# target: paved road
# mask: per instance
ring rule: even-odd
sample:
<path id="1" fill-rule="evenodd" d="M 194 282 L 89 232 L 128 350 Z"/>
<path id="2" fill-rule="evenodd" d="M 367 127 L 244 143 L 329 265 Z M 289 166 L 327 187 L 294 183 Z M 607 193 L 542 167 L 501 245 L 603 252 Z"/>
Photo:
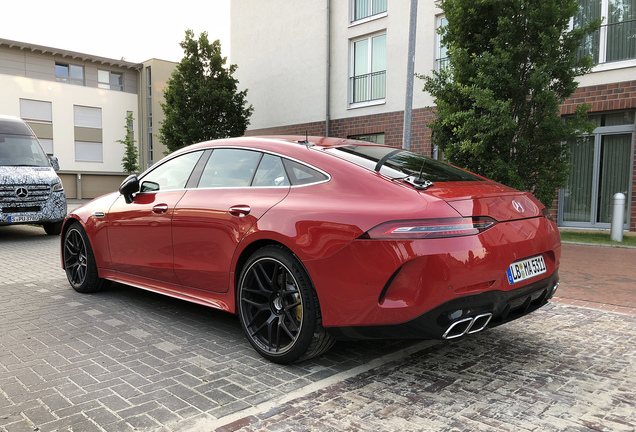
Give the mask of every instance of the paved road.
<path id="1" fill-rule="evenodd" d="M 603 306 L 590 297 L 581 298 L 587 287 L 600 285 L 579 280 L 580 272 L 568 266 L 567 256 L 573 256 L 578 246 L 565 245 L 561 280 L 583 288 L 571 295 L 513 323 L 459 341 L 373 342 L 339 343 L 326 356 L 293 366 L 278 366 L 261 359 L 245 341 L 235 316 L 120 285 L 94 295 L 79 295 L 69 287 L 59 266 L 58 238 L 46 236 L 39 227 L 0 227 L 0 431 L 255 431 L 320 431 L 327 430 L 410 431 L 431 430 L 454 431 L 635 431 L 636 425 L 636 314 L 628 306 L 619 313 L 564 303 L 585 301 L 584 306 Z M 634 293 L 619 282 L 614 285 L 631 301 Z M 610 255 L 609 249 L 593 248 L 592 256 Z M 603 304 L 626 303 L 604 297 Z M 633 278 L 635 270 L 627 271 L 626 279 Z"/>

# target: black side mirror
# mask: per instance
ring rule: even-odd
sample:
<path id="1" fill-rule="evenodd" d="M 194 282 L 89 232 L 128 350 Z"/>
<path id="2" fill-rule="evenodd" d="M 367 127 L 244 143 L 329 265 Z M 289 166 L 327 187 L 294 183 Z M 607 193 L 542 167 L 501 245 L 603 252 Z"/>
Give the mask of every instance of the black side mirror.
<path id="1" fill-rule="evenodd" d="M 54 170 L 57 171 L 60 169 L 59 161 L 57 157 L 53 156 L 49 156 L 49 159 Z"/>
<path id="2" fill-rule="evenodd" d="M 134 174 L 129 176 L 124 180 L 120 186 L 119 191 L 124 197 L 127 204 L 133 203 L 133 195 L 138 192 L 140 187 L 138 177 Z"/>

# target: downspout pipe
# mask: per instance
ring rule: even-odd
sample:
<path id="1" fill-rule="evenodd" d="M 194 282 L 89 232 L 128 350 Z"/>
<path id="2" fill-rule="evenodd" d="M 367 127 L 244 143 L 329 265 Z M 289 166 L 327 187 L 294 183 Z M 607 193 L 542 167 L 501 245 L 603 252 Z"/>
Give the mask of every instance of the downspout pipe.
<path id="1" fill-rule="evenodd" d="M 325 136 L 330 137 L 330 70 L 331 66 L 330 64 L 331 42 L 331 16 L 330 12 L 331 8 L 331 0 L 327 0 L 327 21 L 326 60 L 326 115 Z"/>
<path id="2" fill-rule="evenodd" d="M 402 147 L 407 150 L 410 150 L 411 146 L 412 105 L 413 103 L 414 71 L 416 37 L 417 13 L 417 8 L 418 0 L 411 0 L 410 9 L 409 40 L 407 66 L 406 89 L 404 116 L 403 139 Z"/>

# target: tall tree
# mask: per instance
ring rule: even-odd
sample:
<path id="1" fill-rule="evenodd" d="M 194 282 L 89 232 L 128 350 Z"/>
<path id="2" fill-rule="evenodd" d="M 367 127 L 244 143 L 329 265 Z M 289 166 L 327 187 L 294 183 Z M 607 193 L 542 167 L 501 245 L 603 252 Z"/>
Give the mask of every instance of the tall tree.
<path id="1" fill-rule="evenodd" d="M 165 118 L 160 129 L 160 139 L 167 147 L 170 152 L 194 143 L 207 140 L 243 135 L 248 126 L 253 107 L 247 105 L 246 97 L 247 91 L 237 91 L 238 80 L 232 77 L 237 68 L 236 64 L 225 67 L 227 58 L 221 56 L 221 47 L 219 39 L 210 44 L 206 32 L 201 33 L 197 41 L 192 30 L 186 30 L 185 40 L 179 44 L 184 50 L 185 56 L 175 68 L 164 92 L 165 101 L 162 105 Z"/>
<path id="2" fill-rule="evenodd" d="M 576 77 L 590 71 L 594 63 L 589 56 L 577 57 L 577 50 L 583 40 L 600 26 L 600 19 L 576 29 L 570 29 L 570 19 L 579 9 L 578 0 L 442 0 L 440 5 L 449 24 L 440 30 L 442 44 L 448 48 L 448 66 L 425 78 L 424 90 L 430 92 L 435 99 L 437 116 L 431 125 L 434 143 L 444 150 L 448 159 L 453 163 L 515 188 L 530 191 L 549 208 L 555 196 L 555 189 L 564 185 L 570 172 L 567 150 L 561 143 L 584 132 L 591 132 L 593 126 L 587 119 L 588 106 L 580 106 L 573 117 L 565 122 L 561 119 L 559 105 L 577 89 Z"/>
<path id="3" fill-rule="evenodd" d="M 133 138 L 133 134 L 132 125 L 134 120 L 132 112 L 127 114 L 125 121 L 125 126 L 126 134 L 124 140 L 117 140 L 117 142 L 125 146 L 125 152 L 122 161 L 122 167 L 126 173 L 130 174 L 141 171 L 138 165 L 138 150 L 135 144 L 136 142 Z"/>

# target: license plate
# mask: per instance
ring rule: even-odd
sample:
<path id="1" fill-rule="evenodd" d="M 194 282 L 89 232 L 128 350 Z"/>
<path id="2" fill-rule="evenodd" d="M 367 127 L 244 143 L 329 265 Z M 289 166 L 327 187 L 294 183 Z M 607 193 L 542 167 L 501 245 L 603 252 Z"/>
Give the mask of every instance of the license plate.
<path id="1" fill-rule="evenodd" d="M 28 215 L 24 216 L 9 216 L 8 221 L 11 223 L 35 222 L 38 220 L 38 217 L 33 215 Z"/>
<path id="2" fill-rule="evenodd" d="M 508 280 L 511 285 L 518 282 L 531 278 L 538 275 L 546 273 L 546 268 L 543 256 L 539 255 L 539 256 L 534 257 L 511 264 L 507 271 Z"/>

